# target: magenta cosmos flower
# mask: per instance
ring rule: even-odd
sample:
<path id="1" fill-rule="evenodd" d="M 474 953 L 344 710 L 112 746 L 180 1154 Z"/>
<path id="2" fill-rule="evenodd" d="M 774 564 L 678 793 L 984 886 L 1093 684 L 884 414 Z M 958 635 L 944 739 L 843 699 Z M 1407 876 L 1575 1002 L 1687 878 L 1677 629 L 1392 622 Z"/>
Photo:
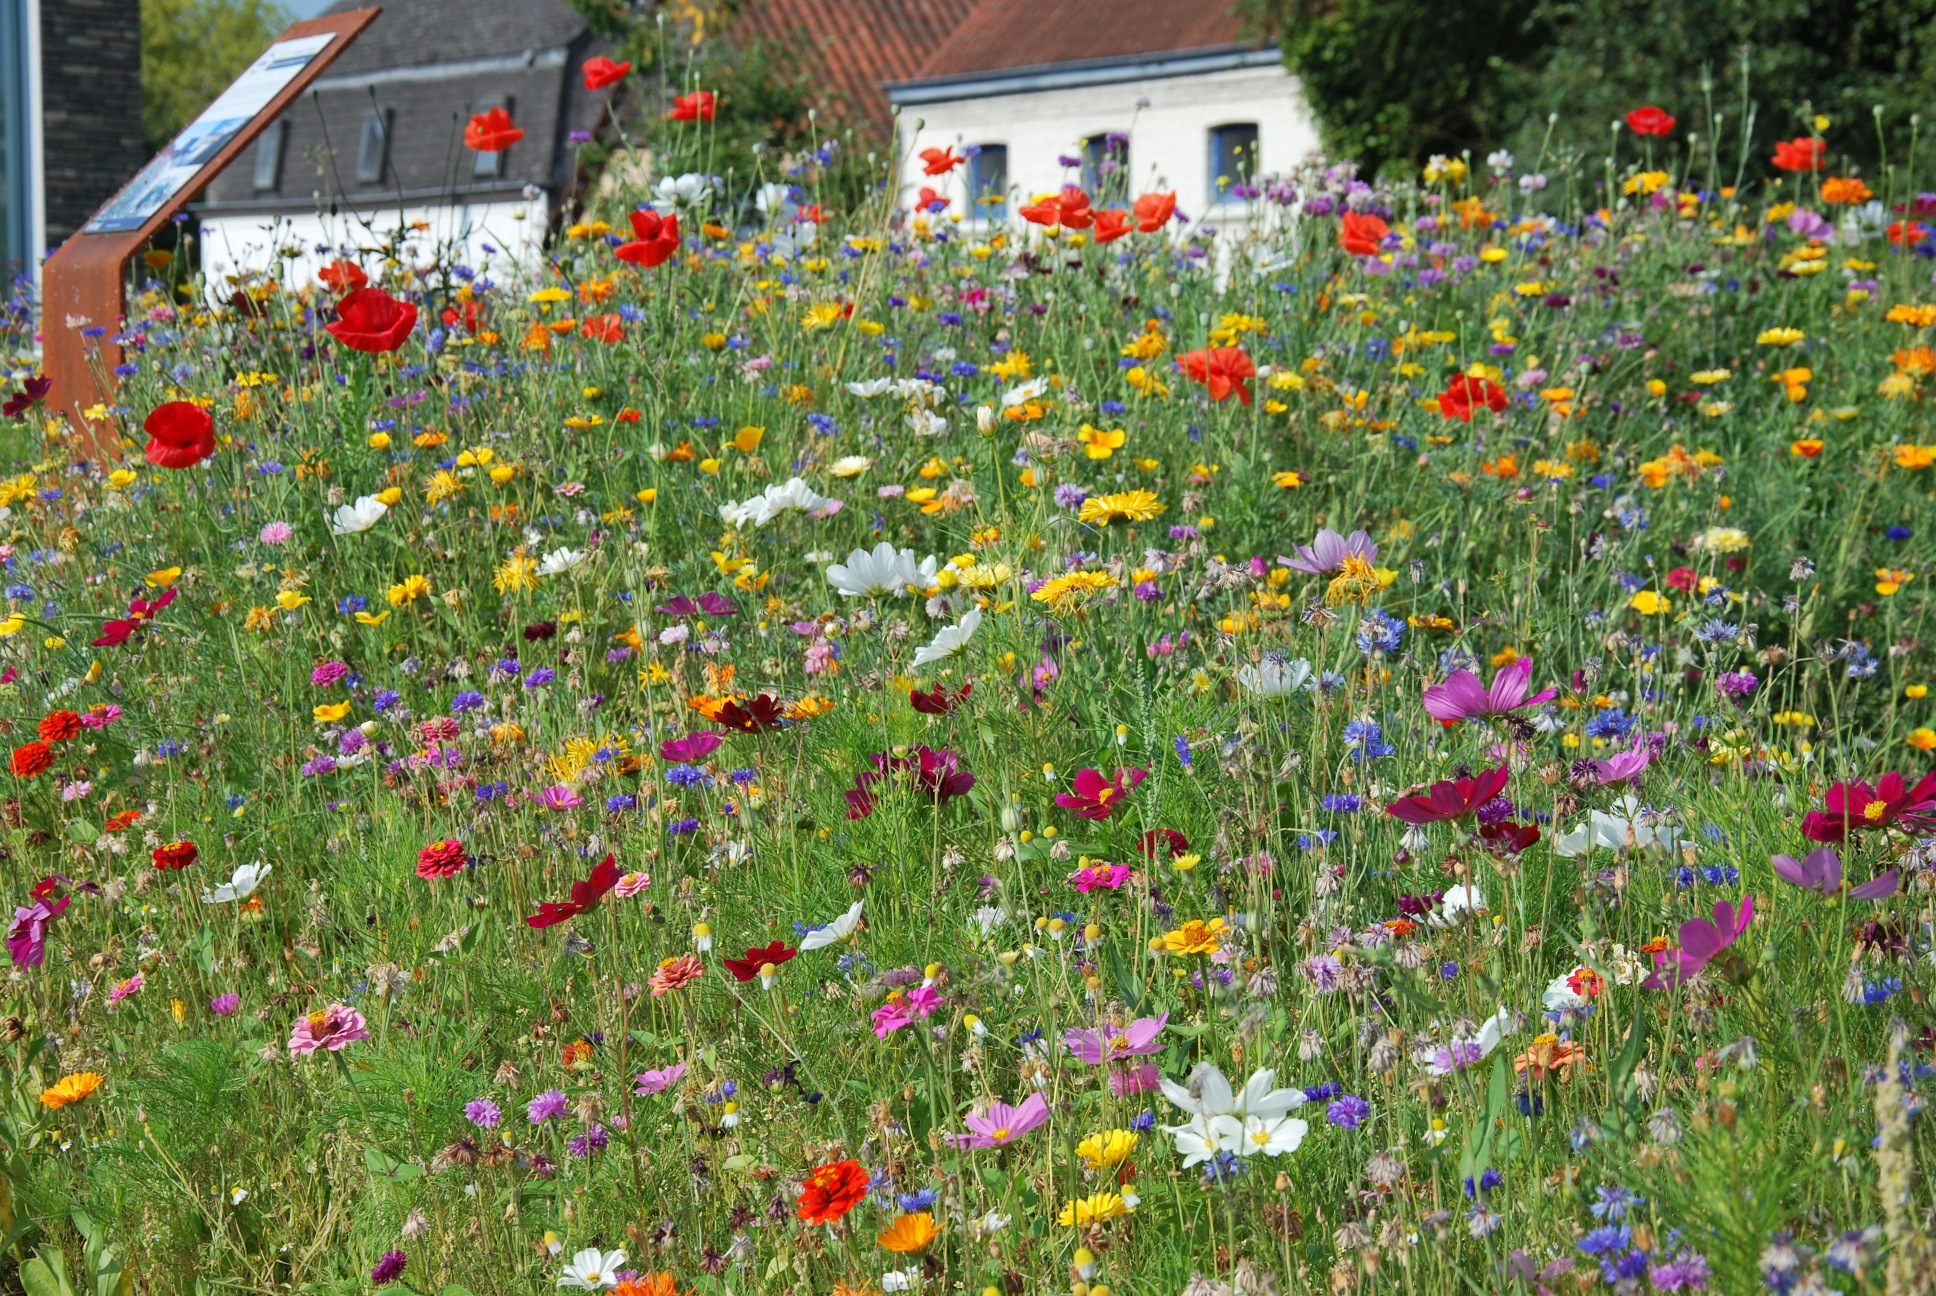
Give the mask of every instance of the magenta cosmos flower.
<path id="1" fill-rule="evenodd" d="M 370 1033 L 362 1014 L 349 1006 L 333 1003 L 327 1007 L 297 1020 L 287 1044 L 292 1058 L 312 1053 L 320 1049 L 337 1052 L 354 1042 L 369 1039 Z"/>
<path id="2" fill-rule="evenodd" d="M 1843 870 L 1838 852 L 1829 847 L 1821 847 L 1810 852 L 1799 861 L 1785 853 L 1771 856 L 1772 867 L 1778 876 L 1794 885 L 1831 897 L 1840 894 L 1843 886 Z M 1862 900 L 1880 900 L 1896 894 L 1900 880 L 1899 869 L 1891 868 L 1870 881 L 1850 888 L 1848 893 L 1851 898 Z"/>
<path id="3" fill-rule="evenodd" d="M 1604 786 L 1616 785 L 1634 778 L 1647 768 L 1652 758 L 1652 749 L 1644 744 L 1618 752 L 1611 757 L 1603 759 L 1596 758 L 1588 761 L 1598 782 Z"/>
<path id="4" fill-rule="evenodd" d="M 1153 1018 L 1139 1018 L 1120 1029 L 1110 1028 L 1096 1029 L 1072 1028 L 1065 1033 L 1065 1044 L 1080 1061 L 1092 1065 L 1161 1052 L 1165 1046 L 1156 1040 L 1167 1024 L 1167 1012 Z"/>
<path id="5" fill-rule="evenodd" d="M 45 960 L 45 945 L 49 925 L 64 912 L 72 902 L 72 896 L 65 896 L 51 902 L 38 898 L 32 906 L 16 907 L 14 919 L 6 934 L 6 944 L 15 967 L 39 966 Z"/>
<path id="6" fill-rule="evenodd" d="M 1047 1122 L 1050 1114 L 1048 1104 L 1040 1093 L 1031 1095 L 1016 1107 L 997 1102 L 992 1104 L 984 1115 L 969 1114 L 964 1120 L 973 1133 L 953 1136 L 954 1146 L 964 1150 L 980 1150 L 1004 1146 Z"/>
<path id="7" fill-rule="evenodd" d="M 1550 688 L 1529 697 L 1529 684 L 1532 668 L 1531 660 L 1523 658 L 1506 665 L 1496 673 L 1489 689 L 1482 685 L 1471 670 L 1457 669 L 1442 683 L 1425 688 L 1423 699 L 1425 709 L 1443 724 L 1452 725 L 1464 720 L 1505 714 L 1511 711 L 1544 703 L 1557 695 L 1557 689 Z"/>
<path id="8" fill-rule="evenodd" d="M 1106 780 L 1097 769 L 1082 769 L 1074 776 L 1071 792 L 1057 794 L 1055 799 L 1058 806 L 1073 810 L 1077 816 L 1096 821 L 1106 820 L 1125 801 L 1129 793 L 1147 777 L 1148 769 L 1119 769 L 1112 780 Z"/>
<path id="9" fill-rule="evenodd" d="M 1678 985 L 1691 978 L 1736 941 L 1752 921 L 1753 911 L 1752 894 L 1744 894 L 1738 908 L 1727 901 L 1717 901 L 1713 908 L 1713 920 L 1695 918 L 1683 922 L 1679 929 L 1680 949 L 1662 952 L 1654 954 L 1656 973 L 1643 983 L 1644 988 L 1663 989 Z"/>
<path id="10" fill-rule="evenodd" d="M 1356 530 L 1344 537 L 1327 526 L 1317 533 L 1312 544 L 1295 546 L 1295 556 L 1279 555 L 1278 561 L 1291 569 L 1315 576 L 1340 571 L 1347 558 L 1355 558 L 1369 564 L 1376 558 L 1378 547 L 1364 530 Z"/>

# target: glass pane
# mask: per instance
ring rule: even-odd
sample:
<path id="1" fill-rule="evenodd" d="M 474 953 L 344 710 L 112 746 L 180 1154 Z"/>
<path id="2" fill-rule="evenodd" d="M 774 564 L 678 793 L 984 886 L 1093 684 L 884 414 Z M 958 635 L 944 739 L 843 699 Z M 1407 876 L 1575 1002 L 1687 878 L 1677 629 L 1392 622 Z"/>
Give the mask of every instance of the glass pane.
<path id="1" fill-rule="evenodd" d="M 1256 173 L 1258 129 L 1254 123 L 1240 123 L 1215 128 L 1212 133 L 1212 200 L 1231 197 L 1233 187 L 1250 183 Z"/>
<path id="2" fill-rule="evenodd" d="M 971 195 L 971 218 L 1001 221 L 1006 219 L 1007 165 L 1008 148 L 1004 145 L 982 145 L 970 159 L 969 176 Z"/>
<path id="3" fill-rule="evenodd" d="M 257 139 L 252 180 L 252 187 L 259 191 L 275 189 L 278 185 L 283 145 L 287 129 L 286 121 L 277 121 L 268 126 Z"/>
<path id="4" fill-rule="evenodd" d="M 363 121 L 357 159 L 356 178 L 361 183 L 376 183 L 382 181 L 384 169 L 387 135 L 385 123 L 378 114 L 370 113 Z"/>

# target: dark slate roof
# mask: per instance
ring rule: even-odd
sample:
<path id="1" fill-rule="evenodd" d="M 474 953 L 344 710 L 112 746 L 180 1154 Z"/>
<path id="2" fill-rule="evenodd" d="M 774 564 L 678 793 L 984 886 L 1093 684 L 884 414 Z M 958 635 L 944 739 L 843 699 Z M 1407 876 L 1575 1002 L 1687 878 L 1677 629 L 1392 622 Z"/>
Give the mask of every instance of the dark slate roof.
<path id="1" fill-rule="evenodd" d="M 510 197 L 530 186 L 546 189 L 555 205 L 572 179 L 567 133 L 595 127 L 607 92 L 586 92 L 580 71 L 585 58 L 601 51 L 584 21 L 561 0 L 379 0 L 384 12 L 284 115 L 281 167 L 273 187 L 254 187 L 257 156 L 267 137 L 261 137 L 211 185 L 199 210 L 213 215 L 224 212 L 309 213 L 321 205 L 364 209 L 403 201 L 416 205 Z M 504 153 L 499 176 L 473 175 L 475 155 L 462 144 L 463 127 L 472 113 L 505 103 L 525 137 Z M 358 180 L 357 161 L 365 121 L 379 111 L 387 124 L 388 150 L 379 180 Z M 335 9 L 358 8 L 354 0 L 342 0 Z"/>
<path id="2" fill-rule="evenodd" d="M 824 112 L 840 113 L 870 123 L 885 135 L 890 121 L 889 105 L 880 85 L 912 77 L 976 8 L 976 0 L 749 0 L 728 29 L 728 39 L 760 38 L 797 51 L 798 66 L 813 84 L 826 87 L 817 104 Z"/>
<path id="3" fill-rule="evenodd" d="M 1146 58 L 1150 56 L 1229 49 L 1240 44 L 1243 36 L 1230 0 L 988 0 L 982 0 L 967 19 L 907 80 L 925 81 L 1070 64 Z"/>

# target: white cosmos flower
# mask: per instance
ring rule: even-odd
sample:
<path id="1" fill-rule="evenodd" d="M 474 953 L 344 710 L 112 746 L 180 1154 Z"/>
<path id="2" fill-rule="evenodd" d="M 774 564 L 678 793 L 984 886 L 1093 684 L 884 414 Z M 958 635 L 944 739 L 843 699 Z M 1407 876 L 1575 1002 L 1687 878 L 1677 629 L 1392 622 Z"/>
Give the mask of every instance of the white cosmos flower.
<path id="1" fill-rule="evenodd" d="M 588 551 L 575 551 L 567 547 L 562 547 L 543 555 L 537 570 L 539 576 L 551 576 L 563 574 L 572 570 L 584 563 L 589 556 Z"/>
<path id="2" fill-rule="evenodd" d="M 619 1280 L 617 1274 L 626 1264 L 626 1253 L 622 1251 L 601 1252 L 595 1248 L 588 1248 L 578 1252 L 567 1265 L 557 1284 L 558 1287 L 594 1291 L 608 1290 L 616 1286 Z"/>
<path id="3" fill-rule="evenodd" d="M 663 214 L 676 208 L 701 206 L 710 198 L 712 191 L 710 177 L 697 173 L 687 173 L 676 177 L 668 176 L 661 179 L 656 186 L 657 198 L 653 204 Z"/>
<path id="4" fill-rule="evenodd" d="M 1228 1117 L 1208 1117 L 1200 1115 L 1182 1125 L 1160 1127 L 1173 1138 L 1177 1152 L 1184 1157 L 1183 1165 L 1186 1169 L 1212 1159 L 1222 1152 L 1241 1152 L 1243 1123 Z"/>
<path id="5" fill-rule="evenodd" d="M 949 427 L 948 421 L 938 414 L 926 409 L 916 408 L 909 411 L 905 417 L 905 422 L 909 429 L 918 435 L 927 436 L 937 436 L 946 432 Z"/>
<path id="6" fill-rule="evenodd" d="M 1241 1090 L 1233 1094 L 1229 1081 L 1213 1063 L 1199 1064 L 1186 1087 L 1163 1076 L 1160 1081 L 1163 1092 L 1170 1102 L 1182 1110 L 1202 1116 L 1271 1117 L 1281 1116 L 1308 1101 L 1301 1089 L 1273 1089 L 1275 1073 L 1272 1068 L 1261 1068 L 1254 1072 Z"/>
<path id="7" fill-rule="evenodd" d="M 1596 848 L 1619 850 L 1626 846 L 1631 832 L 1634 846 L 1643 849 L 1656 845 L 1665 851 L 1672 851 L 1684 838 L 1675 827 L 1642 821 L 1638 799 L 1628 794 L 1613 804 L 1611 813 L 1593 809 L 1586 822 L 1558 836 L 1554 843 L 1555 852 L 1562 857 L 1579 857 Z"/>
<path id="8" fill-rule="evenodd" d="M 891 543 L 883 541 L 872 550 L 856 549 L 851 552 L 845 564 L 832 564 L 827 569 L 827 578 L 837 591 L 848 597 L 906 594 L 912 590 L 926 590 L 934 584 L 937 561 L 933 554 L 917 562 L 912 549 L 896 549 Z"/>
<path id="9" fill-rule="evenodd" d="M 1450 927 L 1459 925 L 1464 915 L 1469 912 L 1476 913 L 1485 911 L 1485 901 L 1483 895 L 1476 887 L 1462 884 L 1447 889 L 1441 899 L 1439 908 L 1431 914 L 1428 920 L 1432 926 Z"/>
<path id="10" fill-rule="evenodd" d="M 852 395 L 864 399 L 870 399 L 886 393 L 895 388 L 894 378 L 883 377 L 874 379 L 846 383 L 846 388 Z"/>
<path id="11" fill-rule="evenodd" d="M 1305 659 L 1282 661 L 1267 658 L 1258 664 L 1244 666 L 1237 671 L 1238 682 L 1247 691 L 1261 697 L 1280 697 L 1306 689 L 1310 683 L 1313 671 L 1312 663 Z"/>
<path id="12" fill-rule="evenodd" d="M 363 532 L 371 528 L 388 513 L 390 507 L 374 496 L 361 496 L 352 504 L 345 504 L 336 509 L 333 517 L 332 534 L 338 536 Z"/>
<path id="13" fill-rule="evenodd" d="M 839 509 L 841 503 L 820 495 L 813 491 L 802 478 L 795 476 L 780 484 L 768 486 L 763 492 L 736 505 L 722 505 L 719 510 L 721 520 L 734 527 L 750 524 L 757 529 L 787 511 L 795 511 L 824 516 Z"/>
<path id="14" fill-rule="evenodd" d="M 1512 1015 L 1504 1007 L 1487 1019 L 1472 1036 L 1456 1036 L 1444 1044 L 1424 1043 L 1416 1054 L 1416 1059 L 1424 1070 L 1433 1076 L 1445 1076 L 1474 1065 L 1491 1054 L 1512 1027 Z"/>
<path id="15" fill-rule="evenodd" d="M 259 861 L 252 864 L 244 864 L 236 867 L 230 880 L 202 893 L 203 902 L 211 904 L 238 901 L 250 896 L 274 868 Z"/>
<path id="16" fill-rule="evenodd" d="M 969 609 L 956 625 L 944 628 L 938 632 L 930 643 L 917 650 L 913 659 L 913 665 L 918 667 L 944 660 L 961 651 L 972 638 L 981 623 L 983 614 L 978 607 Z"/>
<path id="17" fill-rule="evenodd" d="M 860 455 L 850 455 L 839 458 L 829 466 L 829 473 L 838 478 L 852 478 L 866 471 L 874 462 L 871 457 Z"/>
<path id="18" fill-rule="evenodd" d="M 790 184 L 766 183 L 761 186 L 756 196 L 756 207 L 761 213 L 770 217 L 776 213 L 786 214 L 787 209 L 795 205 L 794 188 Z"/>
<path id="19" fill-rule="evenodd" d="M 1238 1155 L 1244 1157 L 1258 1155 L 1275 1157 L 1296 1151 L 1310 1128 L 1305 1120 L 1287 1116 L 1267 1117 L 1249 1116 L 1238 1123 L 1234 1117 L 1220 1117 L 1218 1121 L 1228 1121 L 1238 1125 Z"/>
<path id="20" fill-rule="evenodd" d="M 1002 409 L 1021 405 L 1028 401 L 1041 397 L 1049 388 L 1048 378 L 1036 378 L 1020 384 L 1004 393 L 1000 402 Z"/>
<path id="21" fill-rule="evenodd" d="M 864 902 L 856 901 L 845 913 L 831 922 L 810 932 L 800 941 L 799 948 L 802 952 L 811 951 L 830 946 L 852 934 L 861 918 Z"/>

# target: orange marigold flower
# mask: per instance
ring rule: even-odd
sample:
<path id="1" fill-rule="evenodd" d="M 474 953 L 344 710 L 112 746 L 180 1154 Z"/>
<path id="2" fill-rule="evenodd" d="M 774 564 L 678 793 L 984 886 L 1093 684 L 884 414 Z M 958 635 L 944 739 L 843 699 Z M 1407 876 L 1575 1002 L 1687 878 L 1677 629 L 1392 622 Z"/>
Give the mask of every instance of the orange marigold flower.
<path id="1" fill-rule="evenodd" d="M 1873 196 L 1873 191 L 1859 178 L 1832 177 L 1823 181 L 1820 191 L 1822 202 L 1832 204 L 1840 203 L 1851 204 L 1866 202 Z"/>
<path id="2" fill-rule="evenodd" d="M 86 1098 L 104 1083 L 104 1076 L 94 1072 L 83 1072 L 66 1076 L 42 1092 L 39 1099 L 42 1105 L 50 1109 L 57 1109 Z"/>
<path id="3" fill-rule="evenodd" d="M 898 1253 L 915 1253 L 926 1249 L 941 1232 L 930 1212 L 900 1214 L 889 1226 L 878 1235 L 878 1241 L 883 1248 Z"/>

